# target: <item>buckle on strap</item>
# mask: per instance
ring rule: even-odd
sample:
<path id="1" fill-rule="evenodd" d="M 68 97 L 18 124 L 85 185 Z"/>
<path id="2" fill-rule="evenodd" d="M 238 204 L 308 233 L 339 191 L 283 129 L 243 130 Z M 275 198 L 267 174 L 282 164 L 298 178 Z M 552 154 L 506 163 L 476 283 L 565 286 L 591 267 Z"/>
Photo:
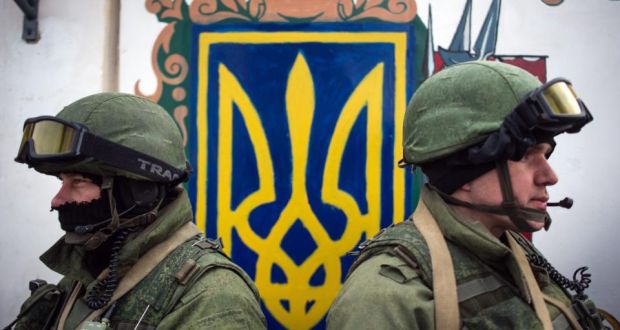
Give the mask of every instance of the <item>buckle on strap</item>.
<path id="1" fill-rule="evenodd" d="M 210 239 L 205 237 L 203 237 L 199 239 L 199 240 L 192 244 L 192 246 L 195 246 L 204 250 L 205 249 L 221 250 L 223 248 L 223 244 L 221 240 L 221 238 L 214 239 Z"/>

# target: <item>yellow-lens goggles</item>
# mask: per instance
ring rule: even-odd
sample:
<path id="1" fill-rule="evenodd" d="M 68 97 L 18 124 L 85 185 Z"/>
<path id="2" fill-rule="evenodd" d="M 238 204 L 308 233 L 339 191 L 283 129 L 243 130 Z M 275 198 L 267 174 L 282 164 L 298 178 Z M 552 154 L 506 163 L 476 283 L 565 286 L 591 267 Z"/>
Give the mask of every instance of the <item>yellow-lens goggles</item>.
<path id="1" fill-rule="evenodd" d="M 515 161 L 523 158 L 529 148 L 540 142 L 550 142 L 556 135 L 564 133 L 577 133 L 584 126 L 594 119 L 582 100 L 578 98 L 569 81 L 563 78 L 557 78 L 537 88 L 527 95 L 505 118 L 499 129 L 488 136 L 484 142 L 477 146 L 470 147 L 467 151 L 468 160 L 475 164 L 483 164 L 494 161 L 510 159 Z"/>
<path id="2" fill-rule="evenodd" d="M 580 116 L 584 115 L 582 108 L 574 91 L 571 84 L 565 81 L 558 81 L 546 86 L 542 91 L 541 96 L 545 101 L 551 113 L 556 116 Z"/>
<path id="3" fill-rule="evenodd" d="M 518 116 L 524 123 L 527 130 L 536 129 L 551 132 L 557 135 L 564 132 L 573 133 L 577 132 L 586 124 L 592 120 L 592 116 L 585 105 L 575 92 L 570 82 L 563 78 L 556 78 L 546 83 L 530 93 L 515 109 L 514 114 L 508 116 Z"/>
<path id="4" fill-rule="evenodd" d="M 66 121 L 55 117 L 47 116 L 27 119 L 24 125 L 23 134 L 16 161 L 35 167 L 42 164 L 49 165 L 55 163 L 63 167 L 65 162 L 82 161 L 85 157 L 89 157 L 108 166 L 134 173 L 157 182 L 178 183 L 187 179 L 190 172 L 189 167 L 185 169 L 179 169 L 149 155 L 105 139 L 89 132 L 88 128 L 78 123 Z"/>
<path id="5" fill-rule="evenodd" d="M 22 141 L 20 147 L 20 151 L 29 140 L 32 145 L 32 152 L 37 156 L 42 156 L 65 155 L 74 151 L 75 141 L 77 134 L 76 129 L 63 123 L 56 121 L 44 119 L 40 121 L 25 123 Z"/>

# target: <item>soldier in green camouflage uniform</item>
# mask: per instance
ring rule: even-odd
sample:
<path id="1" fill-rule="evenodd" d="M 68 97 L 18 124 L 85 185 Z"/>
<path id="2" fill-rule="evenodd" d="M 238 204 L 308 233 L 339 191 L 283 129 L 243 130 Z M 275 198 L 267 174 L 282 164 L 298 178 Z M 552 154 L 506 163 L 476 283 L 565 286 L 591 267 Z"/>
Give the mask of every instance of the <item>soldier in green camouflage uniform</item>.
<path id="1" fill-rule="evenodd" d="M 266 322 L 260 308 L 258 292 L 249 276 L 222 253 L 219 241 L 205 239 L 193 223 L 193 214 L 188 196 L 180 184 L 187 179 L 190 172 L 179 131 L 171 117 L 159 106 L 143 98 L 119 93 L 102 93 L 83 98 L 66 107 L 55 117 L 44 116 L 27 120 L 24 126 L 24 137 L 16 161 L 27 164 L 42 173 L 58 176 L 63 185 L 52 201 L 52 208 L 58 211 L 61 227 L 67 233 L 40 258 L 48 267 L 64 276 L 58 285 L 37 281 L 31 282 L 32 296 L 23 304 L 15 324 L 16 329 L 149 329 L 265 329 Z"/>
<path id="2" fill-rule="evenodd" d="M 547 160 L 555 145 L 554 136 L 564 132 L 575 133 L 592 119 L 586 107 L 575 95 L 569 82 L 558 80 L 542 86 L 537 78 L 518 68 L 507 64 L 486 61 L 464 63 L 450 67 L 429 78 L 415 93 L 406 112 L 404 127 L 404 162 L 421 167 L 428 179 L 421 193 L 421 198 L 413 218 L 390 227 L 360 246 L 361 251 L 329 313 L 327 320 L 328 329 L 535 329 L 602 328 L 599 313 L 583 291 L 589 284 L 589 273 L 574 280 L 567 280 L 549 264 L 527 239 L 515 232 L 533 232 L 549 226 L 550 218 L 546 211 L 548 196 L 546 187 L 559 181 Z M 431 257 L 430 244 L 444 241 L 444 251 L 449 264 L 433 270 L 440 258 Z M 422 232 L 422 217 L 436 224 L 436 236 L 425 236 Z M 447 290 L 438 277 L 452 278 L 454 289 Z M 456 320 L 447 327 L 447 318 Z"/>

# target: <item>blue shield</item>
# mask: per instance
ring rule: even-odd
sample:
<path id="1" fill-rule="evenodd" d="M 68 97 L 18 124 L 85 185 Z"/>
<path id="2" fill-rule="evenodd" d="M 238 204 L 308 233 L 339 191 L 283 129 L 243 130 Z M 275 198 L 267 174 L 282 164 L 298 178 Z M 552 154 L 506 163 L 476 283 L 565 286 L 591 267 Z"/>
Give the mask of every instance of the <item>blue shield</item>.
<path id="1" fill-rule="evenodd" d="M 402 123 L 407 102 L 413 91 L 413 47 L 415 42 L 411 24 L 326 24 L 196 25 L 193 32 L 192 87 L 190 119 L 195 128 L 190 131 L 188 146 L 195 173 L 189 186 L 196 213 L 196 221 L 209 237 L 222 237 L 225 252 L 254 278 L 261 295 L 271 327 L 304 328 L 321 326 L 323 318 L 336 295 L 352 260 L 345 254 L 387 225 L 403 220 L 412 210 L 414 204 L 412 175 L 396 165 L 402 154 Z"/>

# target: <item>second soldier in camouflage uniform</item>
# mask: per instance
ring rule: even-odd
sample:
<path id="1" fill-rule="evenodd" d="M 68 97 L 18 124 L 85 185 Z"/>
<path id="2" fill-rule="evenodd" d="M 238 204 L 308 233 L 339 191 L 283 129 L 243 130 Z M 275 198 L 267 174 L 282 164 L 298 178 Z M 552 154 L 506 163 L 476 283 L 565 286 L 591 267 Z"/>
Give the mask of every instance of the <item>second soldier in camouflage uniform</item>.
<path id="1" fill-rule="evenodd" d="M 422 189 L 421 199 L 411 220 L 394 225 L 361 246 L 361 254 L 350 270 L 347 280 L 329 312 L 327 323 L 329 329 L 534 329 L 601 328 L 601 318 L 583 291 L 589 283 L 588 275 L 571 282 L 558 273 L 526 239 L 516 232 L 533 232 L 551 224 L 546 209 L 549 197 L 546 188 L 559 180 L 547 161 L 555 145 L 554 136 L 564 132 L 574 133 L 591 120 L 590 114 L 565 80 L 553 81 L 543 87 L 535 77 L 516 67 L 501 62 L 466 62 L 450 67 L 429 78 L 415 93 L 405 115 L 404 134 L 404 162 L 421 167 L 429 181 Z"/>

